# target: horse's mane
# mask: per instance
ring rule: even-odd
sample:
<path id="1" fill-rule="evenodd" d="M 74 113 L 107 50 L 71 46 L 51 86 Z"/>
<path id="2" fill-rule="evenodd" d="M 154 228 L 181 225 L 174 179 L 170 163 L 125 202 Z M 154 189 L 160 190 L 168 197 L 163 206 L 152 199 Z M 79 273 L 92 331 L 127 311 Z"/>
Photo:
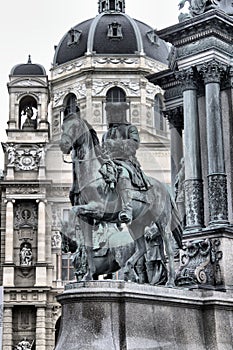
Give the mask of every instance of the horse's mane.
<path id="1" fill-rule="evenodd" d="M 83 119 L 84 122 L 88 128 L 92 138 L 94 146 L 98 145 L 100 144 L 99 139 L 96 132 L 92 126 L 87 120 Z"/>

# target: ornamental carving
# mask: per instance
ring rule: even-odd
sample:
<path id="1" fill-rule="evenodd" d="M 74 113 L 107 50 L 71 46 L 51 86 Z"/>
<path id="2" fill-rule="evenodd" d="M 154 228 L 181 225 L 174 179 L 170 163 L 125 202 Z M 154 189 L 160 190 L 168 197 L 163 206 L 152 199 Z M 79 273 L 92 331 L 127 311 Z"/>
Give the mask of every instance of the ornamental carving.
<path id="1" fill-rule="evenodd" d="M 186 228 L 204 227 L 203 226 L 204 209 L 203 204 L 203 187 L 202 180 L 198 179 L 193 179 L 191 180 L 186 180 L 184 183 L 185 195 L 186 217 Z"/>
<path id="2" fill-rule="evenodd" d="M 102 80 L 95 80 L 93 81 L 92 90 L 92 95 L 95 96 L 101 94 L 104 90 L 106 88 L 111 85 L 112 85 L 112 82 L 105 82 Z"/>
<path id="3" fill-rule="evenodd" d="M 225 174 L 214 174 L 208 176 L 208 188 L 209 206 L 210 218 L 210 222 L 218 223 L 219 222 L 227 222 L 228 218 L 228 214 L 227 193 L 227 179 Z"/>
<path id="4" fill-rule="evenodd" d="M 26 145 L 17 145 L 4 143 L 2 144 L 4 152 L 7 153 L 8 162 L 7 166 L 14 166 L 16 171 L 23 170 L 38 170 L 39 165 L 44 165 L 45 157 L 45 151 L 44 146 L 40 146 L 34 145 L 30 146 Z"/>
<path id="5" fill-rule="evenodd" d="M 188 90 L 195 90 L 197 89 L 197 85 L 195 73 L 193 69 L 191 68 L 188 69 L 175 72 L 175 76 L 180 82 L 182 86 L 183 91 Z"/>
<path id="6" fill-rule="evenodd" d="M 205 84 L 206 83 L 219 83 L 220 85 L 221 80 L 226 74 L 227 70 L 227 66 L 220 63 L 214 59 L 212 61 L 204 63 L 200 66 L 198 68 L 199 73 L 203 76 Z"/>
<path id="7" fill-rule="evenodd" d="M 62 90 L 58 90 L 54 92 L 53 97 L 54 107 L 61 106 L 63 106 L 64 97 L 70 93 L 74 93 L 78 99 L 79 98 L 86 97 L 86 86 L 85 82 L 81 82 L 81 83 L 72 84 L 68 87 L 67 88 Z"/>
<path id="8" fill-rule="evenodd" d="M 93 63 L 96 64 L 137 64 L 139 62 L 138 59 L 134 58 L 127 58 L 121 57 L 117 58 L 111 57 L 105 57 L 103 58 L 98 58 L 94 59 Z"/>
<path id="9" fill-rule="evenodd" d="M 14 229 L 19 230 L 25 228 L 31 228 L 35 229 L 37 228 L 38 220 L 37 208 L 36 204 L 30 202 L 26 202 L 21 204 L 17 204 L 14 209 Z"/>
<path id="10" fill-rule="evenodd" d="M 185 243 L 181 252 L 180 258 L 181 264 L 176 277 L 176 282 L 177 286 L 196 285 L 206 285 L 217 286 L 222 285 L 223 281 L 220 267 L 219 262 L 222 258 L 222 251 L 219 250 L 220 243 L 220 239 L 201 239 L 199 240 L 195 240 Z"/>
<path id="11" fill-rule="evenodd" d="M 164 112 L 164 116 L 166 117 L 169 122 L 170 126 L 171 126 L 177 129 L 178 130 L 183 130 L 184 128 L 184 123 L 183 110 L 183 106 L 178 106 L 175 108 L 171 109 Z"/>
<path id="12" fill-rule="evenodd" d="M 83 66 L 84 62 L 83 60 L 79 60 L 75 61 L 75 62 L 64 65 L 61 65 L 63 66 L 53 70 L 55 71 L 53 72 L 54 76 L 64 74 L 62 73 L 67 73 L 67 72 L 69 73 L 73 71 L 75 71 L 81 67 Z"/>
<path id="13" fill-rule="evenodd" d="M 15 185 L 11 187 L 6 189 L 6 194 L 10 194 L 8 195 L 15 194 L 45 194 L 45 188 L 40 187 L 36 184 L 32 186 L 33 185 L 21 184 L 19 185 Z"/>

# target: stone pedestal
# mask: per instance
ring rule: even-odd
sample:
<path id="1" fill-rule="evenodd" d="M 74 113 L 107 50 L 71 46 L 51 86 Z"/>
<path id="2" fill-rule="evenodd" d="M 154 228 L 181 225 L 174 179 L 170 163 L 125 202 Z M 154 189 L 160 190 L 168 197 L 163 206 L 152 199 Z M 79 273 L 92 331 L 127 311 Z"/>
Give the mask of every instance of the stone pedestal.
<path id="1" fill-rule="evenodd" d="M 150 350 L 209 350 L 232 350 L 232 338 L 231 325 L 233 321 L 233 291 L 224 292 L 198 289 L 193 290 L 174 288 L 157 287 L 120 281 L 94 281 L 92 282 L 80 282 L 68 284 L 65 289 L 64 293 L 56 297 L 62 305 L 62 320 L 59 338 L 55 350 Z"/>

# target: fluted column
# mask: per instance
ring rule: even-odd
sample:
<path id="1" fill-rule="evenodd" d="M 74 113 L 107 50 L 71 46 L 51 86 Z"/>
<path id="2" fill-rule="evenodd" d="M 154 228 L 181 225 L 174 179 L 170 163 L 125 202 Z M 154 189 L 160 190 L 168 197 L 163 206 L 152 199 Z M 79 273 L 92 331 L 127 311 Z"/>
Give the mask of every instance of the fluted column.
<path id="1" fill-rule="evenodd" d="M 38 350 L 46 350 L 46 311 L 44 307 L 38 307 L 36 313 L 36 340 L 35 338 L 36 348 Z"/>
<path id="2" fill-rule="evenodd" d="M 177 76 L 182 85 L 183 91 L 184 124 L 184 133 L 185 155 L 185 197 L 186 219 L 186 229 L 194 229 L 203 227 L 204 218 L 203 211 L 203 187 L 201 166 L 200 143 L 199 118 L 198 116 L 197 93 L 197 87 L 196 80 L 193 69 L 190 68 L 184 71 L 180 71 Z"/>
<path id="3" fill-rule="evenodd" d="M 46 222 L 45 201 L 41 200 L 37 200 L 38 206 L 38 222 L 37 243 L 37 254 L 36 275 L 36 286 L 42 286 L 47 285 L 47 274 L 46 253 Z"/>
<path id="4" fill-rule="evenodd" d="M 6 286 L 14 286 L 14 233 L 14 204 L 15 200 L 7 200 L 6 203 L 6 220 L 7 226 L 6 224 L 5 239 L 5 260 L 3 270 L 3 285 Z"/>
<path id="5" fill-rule="evenodd" d="M 207 141 L 208 163 L 208 187 L 209 209 L 210 219 L 209 224 L 224 224 L 228 223 L 227 187 L 227 180 L 225 170 L 224 148 L 223 139 L 222 114 L 221 107 L 220 82 L 222 78 L 226 73 L 227 67 L 214 60 L 202 65 L 199 70 L 203 77 L 205 85 L 206 105 Z"/>

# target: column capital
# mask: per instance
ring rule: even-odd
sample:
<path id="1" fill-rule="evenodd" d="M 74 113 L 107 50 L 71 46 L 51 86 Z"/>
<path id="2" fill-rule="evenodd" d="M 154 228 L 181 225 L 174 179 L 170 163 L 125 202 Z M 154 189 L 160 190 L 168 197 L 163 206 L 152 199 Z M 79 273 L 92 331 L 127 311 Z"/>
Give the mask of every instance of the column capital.
<path id="1" fill-rule="evenodd" d="M 202 75 L 205 84 L 212 83 L 218 83 L 220 84 L 223 77 L 225 76 L 228 71 L 229 70 L 227 65 L 219 62 L 215 59 L 212 60 L 208 62 L 206 62 L 201 65 L 197 67 L 198 72 Z"/>
<path id="2" fill-rule="evenodd" d="M 180 131 L 184 129 L 184 125 L 183 110 L 183 106 L 178 106 L 174 108 L 164 111 L 163 113 L 165 117 L 169 121 L 170 127 L 173 127 Z"/>
<path id="3" fill-rule="evenodd" d="M 196 73 L 192 67 L 187 69 L 175 72 L 175 75 L 176 79 L 180 81 L 182 88 L 183 91 L 190 90 L 197 90 L 197 84 Z"/>
<path id="4" fill-rule="evenodd" d="M 14 204 L 16 202 L 15 199 L 9 198 L 10 199 L 5 199 L 4 202 L 6 204 L 10 203 Z"/>
<path id="5" fill-rule="evenodd" d="M 41 203 L 45 204 L 46 206 L 47 202 L 47 199 L 36 199 L 36 203 L 40 204 Z"/>

